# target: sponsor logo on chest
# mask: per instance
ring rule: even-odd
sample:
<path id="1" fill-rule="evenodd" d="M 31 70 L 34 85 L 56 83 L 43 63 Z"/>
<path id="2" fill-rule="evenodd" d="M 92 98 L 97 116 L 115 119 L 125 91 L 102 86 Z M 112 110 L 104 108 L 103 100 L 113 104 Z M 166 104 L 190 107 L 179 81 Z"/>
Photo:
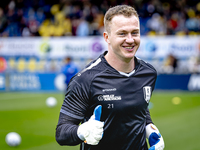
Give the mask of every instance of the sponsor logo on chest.
<path id="1" fill-rule="evenodd" d="M 112 101 L 121 100 L 121 96 L 116 96 L 113 94 L 109 95 L 102 95 L 98 96 L 98 100 L 101 101 Z"/>

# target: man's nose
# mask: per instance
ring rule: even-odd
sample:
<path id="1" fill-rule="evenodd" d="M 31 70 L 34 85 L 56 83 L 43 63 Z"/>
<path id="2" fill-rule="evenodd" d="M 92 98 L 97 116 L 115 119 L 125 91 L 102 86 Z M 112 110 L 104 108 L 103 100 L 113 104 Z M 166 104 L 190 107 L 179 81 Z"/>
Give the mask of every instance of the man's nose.
<path id="1" fill-rule="evenodd" d="M 130 34 L 128 34 L 126 40 L 127 43 L 133 43 L 134 41 L 134 39 L 132 35 Z"/>

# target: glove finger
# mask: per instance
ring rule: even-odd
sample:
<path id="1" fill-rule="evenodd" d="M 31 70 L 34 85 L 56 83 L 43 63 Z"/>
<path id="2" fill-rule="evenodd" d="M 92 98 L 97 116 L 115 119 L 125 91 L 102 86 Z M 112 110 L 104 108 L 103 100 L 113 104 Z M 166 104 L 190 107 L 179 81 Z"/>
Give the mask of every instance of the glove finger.
<path id="1" fill-rule="evenodd" d="M 96 135 L 95 134 L 94 139 L 98 141 L 102 139 L 102 134 L 100 135 Z"/>
<path id="2" fill-rule="evenodd" d="M 148 149 L 150 150 L 155 150 L 155 146 L 153 146 Z"/>
<path id="3" fill-rule="evenodd" d="M 100 135 L 90 134 L 90 136 L 86 137 L 86 140 L 87 144 L 93 145 L 97 145 L 102 138 L 102 136 Z"/>
<path id="4" fill-rule="evenodd" d="M 92 135 L 96 140 L 100 140 L 103 136 L 103 128 L 99 129 L 93 130 Z"/>
<path id="5" fill-rule="evenodd" d="M 99 140 L 95 140 L 95 138 L 91 139 L 89 139 L 87 140 L 87 144 L 93 145 L 97 145 L 99 142 Z"/>
<path id="6" fill-rule="evenodd" d="M 96 131 L 92 133 L 92 136 L 96 138 L 94 139 L 100 140 L 103 136 L 103 130 L 101 131 Z"/>
<path id="7" fill-rule="evenodd" d="M 155 149 L 158 150 L 163 150 L 164 148 L 164 141 L 162 137 L 161 137 L 159 142 L 155 145 Z"/>
<path id="8" fill-rule="evenodd" d="M 98 129 L 100 128 L 96 128 L 95 130 L 94 128 L 92 132 L 94 135 L 97 134 L 101 135 L 103 132 L 103 128 Z"/>
<path id="9" fill-rule="evenodd" d="M 99 129 L 103 128 L 104 124 L 104 122 L 93 120 L 89 121 L 91 122 L 93 123 L 91 123 L 94 128 L 99 128 Z"/>
<path id="10" fill-rule="evenodd" d="M 104 126 L 104 122 L 102 122 L 98 121 L 97 127 L 100 129 L 102 129 Z"/>
<path id="11" fill-rule="evenodd" d="M 103 106 L 99 105 L 95 108 L 94 112 L 95 118 L 95 120 L 100 121 L 102 111 L 102 107 Z"/>

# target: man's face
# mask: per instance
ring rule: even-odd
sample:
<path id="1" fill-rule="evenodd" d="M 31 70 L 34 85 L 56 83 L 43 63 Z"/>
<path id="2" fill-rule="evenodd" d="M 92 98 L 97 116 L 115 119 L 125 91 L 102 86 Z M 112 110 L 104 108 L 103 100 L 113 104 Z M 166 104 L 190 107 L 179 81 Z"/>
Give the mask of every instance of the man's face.
<path id="1" fill-rule="evenodd" d="M 105 32 L 104 35 L 104 37 L 106 41 L 108 44 L 108 48 L 111 53 L 117 58 L 124 61 L 128 61 L 134 57 L 136 52 L 139 47 L 140 43 L 140 32 L 139 21 L 137 17 L 136 16 L 126 17 L 122 15 L 117 15 L 119 16 L 114 16 L 112 20 L 111 19 L 110 29 L 110 33 Z"/>

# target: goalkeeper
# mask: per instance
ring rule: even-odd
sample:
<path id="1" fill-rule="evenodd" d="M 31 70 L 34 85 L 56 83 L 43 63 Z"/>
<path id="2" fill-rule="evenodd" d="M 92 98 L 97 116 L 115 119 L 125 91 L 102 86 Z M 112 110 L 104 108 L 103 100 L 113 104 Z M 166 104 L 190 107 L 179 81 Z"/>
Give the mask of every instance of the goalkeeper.
<path id="1" fill-rule="evenodd" d="M 106 13 L 104 19 L 104 23 L 105 31 L 103 35 L 108 47 L 108 51 L 106 51 L 72 78 L 69 84 L 62 107 L 60 111 L 59 119 L 56 130 L 56 140 L 61 145 L 80 145 L 80 150 L 148 150 L 146 139 L 148 139 L 150 146 L 149 150 L 164 150 L 164 143 L 163 138 L 157 128 L 153 123 L 148 109 L 148 105 L 154 88 L 157 76 L 157 73 L 153 66 L 135 56 L 140 44 L 140 33 L 139 18 L 137 13 L 133 7 L 125 5 L 121 5 L 110 8 Z"/>

